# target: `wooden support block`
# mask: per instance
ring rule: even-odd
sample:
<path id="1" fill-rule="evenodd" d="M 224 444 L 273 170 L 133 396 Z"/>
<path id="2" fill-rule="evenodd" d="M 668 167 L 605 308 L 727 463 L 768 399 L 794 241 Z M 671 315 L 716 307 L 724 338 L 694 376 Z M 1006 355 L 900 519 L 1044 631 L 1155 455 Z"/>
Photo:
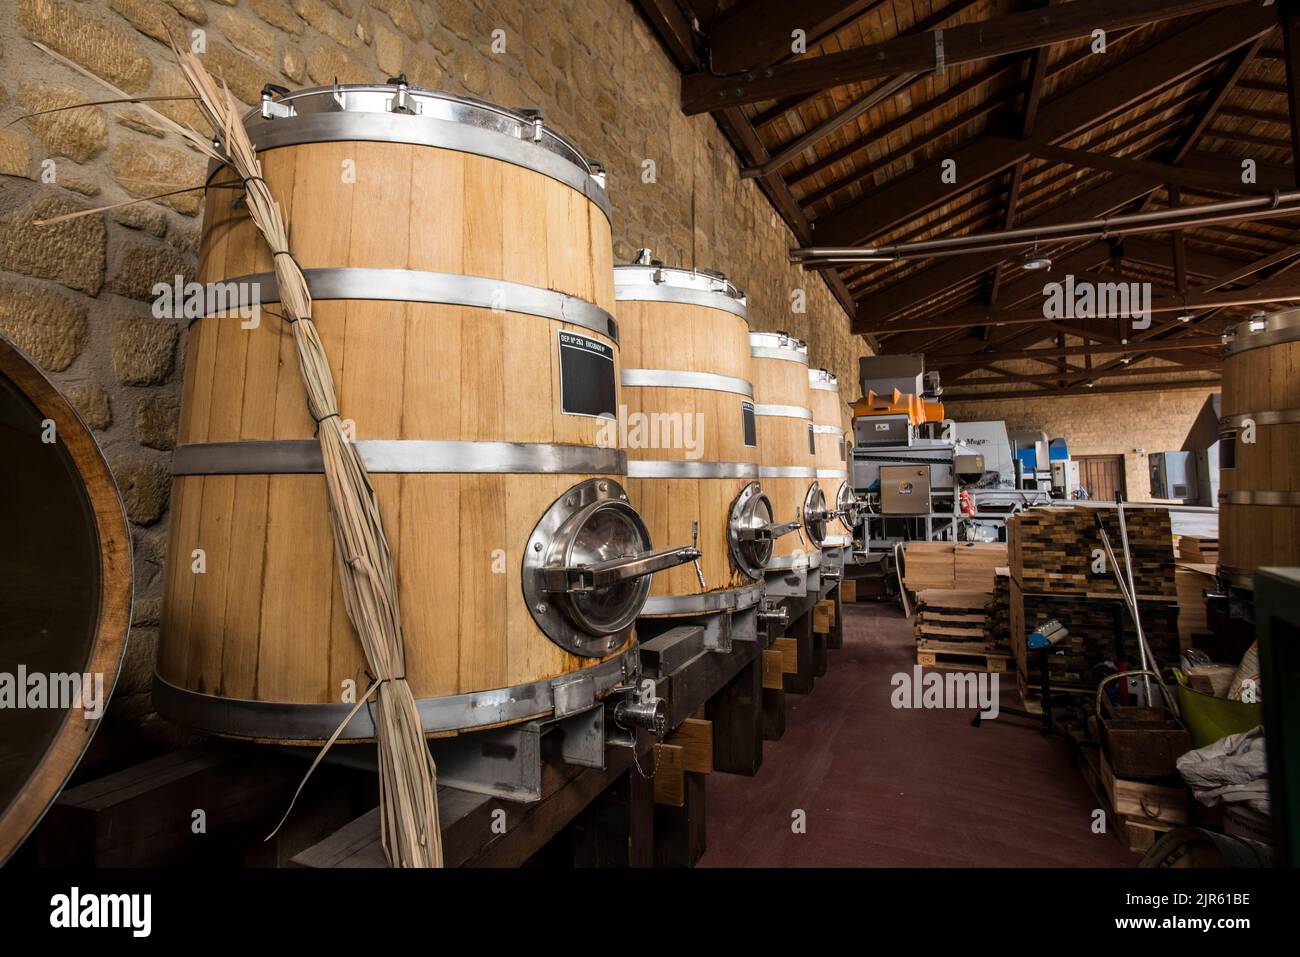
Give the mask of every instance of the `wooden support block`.
<path id="1" fill-rule="evenodd" d="M 656 867 L 693 867 L 706 851 L 706 777 L 688 771 L 684 776 L 684 802 L 681 808 L 658 803 L 655 807 L 654 832 Z"/>
<path id="2" fill-rule="evenodd" d="M 713 766 L 716 771 L 753 776 L 762 765 L 763 718 L 763 704 L 764 692 L 761 685 L 762 670 L 758 658 L 754 658 L 708 701 L 706 710 L 713 729 Z"/>
<path id="3" fill-rule="evenodd" d="M 656 783 L 644 777 L 635 767 L 621 776 L 574 820 L 562 844 L 573 848 L 573 864 L 580 867 L 652 867 L 654 862 L 654 816 Z"/>
<path id="4" fill-rule="evenodd" d="M 763 673 L 762 678 L 762 688 L 767 689 L 781 689 L 783 685 L 783 675 L 785 668 L 785 656 L 780 649 L 767 649 L 762 652 Z"/>
<path id="5" fill-rule="evenodd" d="M 787 693 L 802 694 L 811 694 L 815 681 L 815 653 L 811 611 L 805 613 L 787 629 L 787 636 L 793 639 L 796 644 L 797 671 L 784 675 L 784 688 Z"/>
<path id="6" fill-rule="evenodd" d="M 681 807 L 684 801 L 685 750 L 683 746 L 661 743 L 655 745 L 654 784 L 654 803 Z"/>
<path id="7" fill-rule="evenodd" d="M 813 610 L 813 629 L 815 633 L 826 634 L 830 632 L 834 623 L 834 602 L 824 598 L 816 603 Z"/>
<path id="8" fill-rule="evenodd" d="M 766 688 L 762 689 L 762 735 L 765 740 L 779 740 L 784 735 L 785 727 L 785 692 L 782 686 L 772 689 Z"/>
<path id="9" fill-rule="evenodd" d="M 798 672 L 798 644 L 796 638 L 782 637 L 774 640 L 773 647 L 781 656 L 781 670 L 783 674 L 794 674 Z"/>
<path id="10" fill-rule="evenodd" d="M 843 597 L 844 582 L 832 592 L 833 613 L 832 624 L 827 641 L 827 649 L 837 650 L 843 647 L 843 601 L 847 599 Z"/>
<path id="11" fill-rule="evenodd" d="M 98 867 L 281 864 L 357 816 L 375 803 L 374 777 L 330 766 L 321 767 L 306 785 L 290 822 L 272 843 L 261 841 L 279 819 L 306 769 L 305 763 L 268 750 L 207 742 L 151 760 L 63 791 L 36 833 L 37 859 L 42 866 L 93 866 Z"/>
<path id="12" fill-rule="evenodd" d="M 682 746 L 684 755 L 683 769 L 689 773 L 710 773 L 713 769 L 713 731 L 711 723 L 706 720 L 690 718 L 665 739 L 665 744 Z"/>
<path id="13" fill-rule="evenodd" d="M 845 579 L 841 581 L 838 590 L 841 597 L 841 601 L 845 603 L 855 603 L 857 600 L 857 584 L 854 580 Z"/>

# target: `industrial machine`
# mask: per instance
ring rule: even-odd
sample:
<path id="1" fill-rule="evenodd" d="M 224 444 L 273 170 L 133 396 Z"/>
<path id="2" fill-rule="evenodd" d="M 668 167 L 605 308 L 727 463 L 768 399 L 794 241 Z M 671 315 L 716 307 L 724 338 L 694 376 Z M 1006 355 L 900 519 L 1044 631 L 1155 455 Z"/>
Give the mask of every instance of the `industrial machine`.
<path id="1" fill-rule="evenodd" d="M 1218 394 L 1208 396 L 1182 445 L 1182 450 L 1155 453 L 1149 456 L 1151 494 L 1154 499 L 1178 500 L 1187 505 L 1217 506 L 1219 487 L 1220 418 L 1221 398 Z"/>
<path id="2" fill-rule="evenodd" d="M 1005 537 L 1006 518 L 1025 507 L 1049 502 L 1050 470 L 1043 488 L 1020 489 L 1016 480 L 1020 470 L 1003 422 L 959 424 L 945 418 L 938 373 L 925 373 L 922 355 L 896 355 L 860 358 L 861 397 L 853 406 L 854 446 L 850 455 L 851 482 L 866 518 L 856 531 L 861 552 L 911 540 L 996 541 Z M 1048 462 L 1046 435 L 1042 436 L 1042 462 Z"/>

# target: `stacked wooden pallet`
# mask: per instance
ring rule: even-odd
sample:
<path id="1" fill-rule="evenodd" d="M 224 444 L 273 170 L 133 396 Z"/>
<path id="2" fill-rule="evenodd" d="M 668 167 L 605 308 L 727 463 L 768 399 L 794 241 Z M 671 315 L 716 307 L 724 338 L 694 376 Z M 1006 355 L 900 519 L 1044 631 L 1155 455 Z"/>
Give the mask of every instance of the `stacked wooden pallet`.
<path id="1" fill-rule="evenodd" d="M 905 585 L 916 593 L 929 589 L 973 591 L 991 594 L 993 589 L 994 568 L 1007 563 L 1006 544 L 996 543 L 909 542 L 905 547 Z"/>
<path id="2" fill-rule="evenodd" d="M 1179 561 L 1176 568 L 1176 587 L 1179 610 L 1178 626 L 1181 649 L 1190 647 L 1194 638 L 1208 633 L 1207 612 L 1205 593 L 1215 587 L 1215 565 L 1211 563 L 1198 563 Z"/>
<path id="3" fill-rule="evenodd" d="M 986 632 L 986 640 L 992 645 L 1009 653 L 1012 652 L 1011 637 L 1011 578 L 1009 566 L 1000 566 L 995 569 L 992 603 L 988 612 Z"/>
<path id="4" fill-rule="evenodd" d="M 917 593 L 933 589 L 955 589 L 955 566 L 952 543 L 942 542 L 916 542 L 907 542 L 904 548 L 905 558 L 905 570 L 904 583 L 909 590 Z"/>
<path id="5" fill-rule="evenodd" d="M 1038 656 L 1027 653 L 1027 635 L 1050 619 L 1057 619 L 1070 633 L 1049 658 L 1050 677 L 1055 690 L 1085 692 L 1095 688 L 1097 665 L 1119 658 L 1117 634 L 1122 629 L 1125 656 L 1132 668 L 1138 659 L 1135 629 L 1106 560 L 1094 515 L 1100 513 L 1119 562 L 1123 557 L 1117 510 L 1080 507 L 1031 509 L 1009 521 L 1009 609 L 1011 641 L 1021 692 L 1028 699 L 1039 685 Z M 1177 591 L 1168 514 L 1164 509 L 1125 508 L 1134 579 L 1145 635 L 1159 663 L 1175 663 L 1179 652 Z"/>
<path id="6" fill-rule="evenodd" d="M 1190 563 L 1216 565 L 1218 561 L 1219 549 L 1218 539 L 1213 537 L 1184 535 L 1179 537 L 1178 544 L 1178 556 L 1181 561 Z"/>
<path id="7" fill-rule="evenodd" d="M 995 568 L 1007 564 L 1007 546 L 1002 543 L 969 543 L 963 542 L 954 545 L 955 588 L 959 589 L 983 591 L 991 594 L 994 589 Z"/>
<path id="8" fill-rule="evenodd" d="M 987 639 L 990 596 L 979 590 L 929 589 L 918 593 L 917 615 L 914 632 L 917 640 L 917 663 L 925 667 L 947 670 L 1000 672 L 1008 670 L 1011 657 L 1009 649 L 997 647 Z"/>
<path id="9" fill-rule="evenodd" d="M 1036 508 L 1020 513 L 1008 522 L 1009 562 L 1013 575 L 1025 590 L 1053 594 L 1089 594 L 1118 595 L 1119 590 L 1110 568 L 1097 561 L 1103 548 L 1095 517 L 1100 515 L 1118 560 L 1124 561 L 1117 509 L 1078 506 L 1070 508 Z M 1176 597 L 1169 513 L 1165 509 L 1125 507 L 1129 548 L 1137 593 L 1142 596 Z"/>

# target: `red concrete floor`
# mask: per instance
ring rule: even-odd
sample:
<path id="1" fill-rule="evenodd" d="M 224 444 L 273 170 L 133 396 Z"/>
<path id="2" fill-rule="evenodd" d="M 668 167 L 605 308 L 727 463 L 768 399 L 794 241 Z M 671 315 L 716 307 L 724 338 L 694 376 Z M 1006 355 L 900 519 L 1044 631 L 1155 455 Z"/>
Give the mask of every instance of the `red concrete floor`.
<path id="1" fill-rule="evenodd" d="M 1135 866 L 1138 858 L 1123 848 L 1114 835 L 1091 833 L 1095 802 L 1079 771 L 1069 766 L 1063 742 L 1048 738 L 1022 718 L 1003 716 L 976 729 L 970 725 L 971 711 L 895 709 L 890 704 L 892 674 L 911 671 L 916 659 L 911 625 L 894 606 L 865 603 L 845 606 L 844 648 L 829 652 L 829 669 L 810 696 L 787 695 L 787 728 L 782 740 L 764 742 L 763 766 L 754 778 L 714 772 L 707 781 L 707 851 L 699 866 L 814 867 L 1032 867 Z M 1018 705 L 1014 679 L 1002 682 L 1002 702 Z M 794 810 L 806 811 L 806 834 L 792 833 Z"/>

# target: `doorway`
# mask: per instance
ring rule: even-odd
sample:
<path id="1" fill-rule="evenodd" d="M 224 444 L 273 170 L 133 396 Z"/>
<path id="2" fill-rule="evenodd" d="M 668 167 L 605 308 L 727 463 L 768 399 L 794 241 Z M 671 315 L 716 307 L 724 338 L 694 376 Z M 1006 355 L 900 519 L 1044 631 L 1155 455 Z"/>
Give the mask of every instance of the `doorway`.
<path id="1" fill-rule="evenodd" d="M 1093 456 L 1078 456 L 1081 483 L 1091 499 L 1106 500 L 1114 500 L 1117 493 L 1127 499 L 1124 462 L 1122 455 L 1097 455 Z"/>

